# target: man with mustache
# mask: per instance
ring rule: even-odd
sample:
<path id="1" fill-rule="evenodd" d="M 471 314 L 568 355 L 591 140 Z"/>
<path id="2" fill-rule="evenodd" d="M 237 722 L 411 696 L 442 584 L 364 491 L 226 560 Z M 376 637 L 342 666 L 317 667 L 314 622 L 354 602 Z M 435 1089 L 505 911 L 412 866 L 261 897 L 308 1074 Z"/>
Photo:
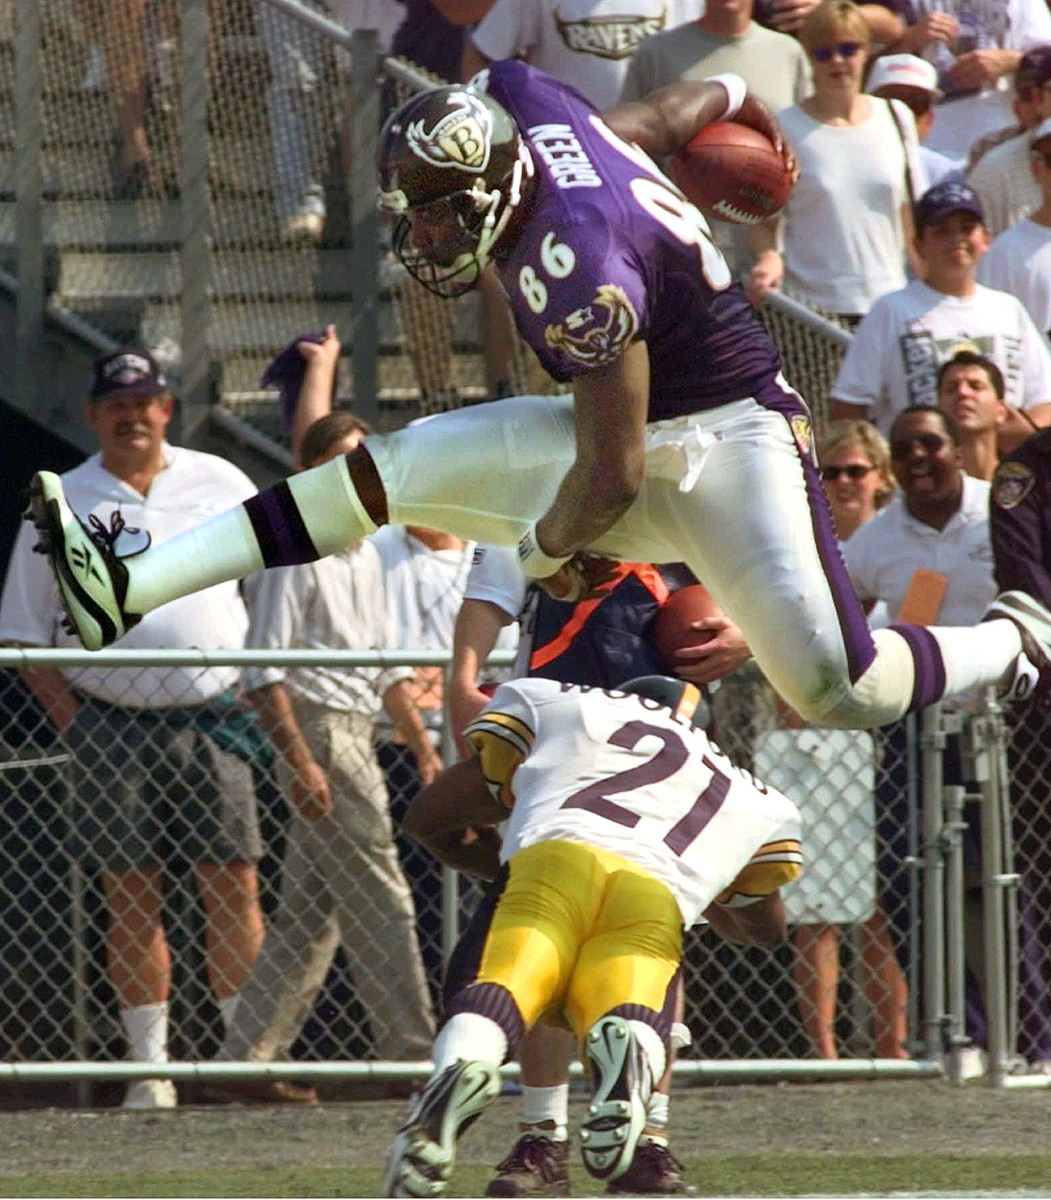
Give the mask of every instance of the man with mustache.
<path id="1" fill-rule="evenodd" d="M 250 712 L 235 699 L 236 668 L 150 667 L 79 669 L 29 668 L 25 679 L 72 753 L 73 854 L 100 867 L 108 911 L 108 966 L 132 1060 L 166 1063 L 171 960 L 162 917 L 164 867 L 173 847 L 192 871 L 206 911 L 208 978 L 225 1025 L 229 1024 L 239 993 L 264 937 L 256 863 L 262 851 L 249 758 L 263 743 Z M 85 414 L 99 441 L 99 451 L 63 477 L 71 502 L 82 519 L 110 530 L 129 553 L 160 542 L 256 494 L 249 478 L 223 458 L 172 445 L 165 439 L 175 400 L 154 358 L 143 349 L 129 348 L 103 355 L 96 361 Z M 241 649 L 249 619 L 236 582 L 229 582 L 160 607 L 118 643 L 122 649 Z M 62 609 L 53 580 L 27 529 L 15 544 L 0 604 L 0 641 L 27 646 L 78 646 L 62 627 Z M 172 1108 L 177 1103 L 174 1083 L 164 1079 L 142 1079 L 128 1086 L 125 1108 Z"/>

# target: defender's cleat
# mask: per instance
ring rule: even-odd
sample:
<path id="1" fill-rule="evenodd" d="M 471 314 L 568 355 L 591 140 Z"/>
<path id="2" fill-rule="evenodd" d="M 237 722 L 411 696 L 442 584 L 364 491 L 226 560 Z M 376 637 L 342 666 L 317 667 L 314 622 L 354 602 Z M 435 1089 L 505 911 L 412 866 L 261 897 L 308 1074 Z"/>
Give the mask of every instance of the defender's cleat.
<path id="1" fill-rule="evenodd" d="M 507 1157 L 497 1165 L 497 1173 L 486 1189 L 486 1197 L 560 1197 L 569 1195 L 568 1161 L 569 1147 L 566 1140 L 557 1141 L 539 1134 L 526 1133 L 520 1137 Z"/>
<path id="2" fill-rule="evenodd" d="M 627 1170 L 617 1179 L 607 1186 L 607 1195 L 668 1195 L 683 1194 L 697 1189 L 688 1187 L 683 1177 L 682 1166 L 663 1143 L 652 1140 L 644 1136 L 638 1143 L 633 1160 Z"/>
<path id="3" fill-rule="evenodd" d="M 413 1105 L 405 1122 L 398 1131 L 390 1149 L 383 1195 L 390 1197 L 436 1197 L 442 1194 L 452 1169 L 457 1138 L 488 1106 L 501 1090 L 498 1065 L 486 1062 L 458 1060 L 430 1082 Z"/>
<path id="4" fill-rule="evenodd" d="M 592 1026 L 585 1039 L 585 1049 L 591 1064 L 594 1092 L 581 1133 L 581 1149 L 585 1167 L 593 1177 L 610 1181 L 618 1180 L 629 1168 L 646 1122 L 646 1107 L 652 1085 L 649 1067 L 628 1022 L 619 1016 L 605 1016 Z"/>
<path id="5" fill-rule="evenodd" d="M 1037 691 L 1046 691 L 1051 685 L 1051 613 L 1037 600 L 1026 592 L 1015 590 L 1001 593 L 991 603 L 982 620 L 1008 619 L 1014 623 L 1021 635 L 1023 653 L 1016 665 L 1013 676 L 1008 685 L 1005 699 L 1024 699 Z"/>
<path id="6" fill-rule="evenodd" d="M 28 519 L 32 521 L 41 537 L 36 549 L 48 555 L 67 616 L 66 628 L 77 635 L 88 650 L 98 650 L 113 642 L 139 621 L 141 616 L 125 612 L 123 604 L 128 582 L 128 571 L 114 550 L 115 541 L 125 529 L 130 533 L 139 532 L 126 526 L 119 512 L 112 513 L 109 530 L 93 513 L 89 518 L 90 528 L 80 520 L 67 503 L 60 478 L 52 472 L 40 471 L 30 483 Z"/>

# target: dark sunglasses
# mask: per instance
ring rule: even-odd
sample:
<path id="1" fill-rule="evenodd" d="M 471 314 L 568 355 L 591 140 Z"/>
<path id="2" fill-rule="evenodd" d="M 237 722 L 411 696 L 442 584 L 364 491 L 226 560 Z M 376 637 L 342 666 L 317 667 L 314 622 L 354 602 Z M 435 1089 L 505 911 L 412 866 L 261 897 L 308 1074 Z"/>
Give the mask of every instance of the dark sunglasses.
<path id="1" fill-rule="evenodd" d="M 890 444 L 891 457 L 897 460 L 907 458 L 911 452 L 914 445 L 919 444 L 922 449 L 928 453 L 933 454 L 941 450 L 946 444 L 948 439 L 941 435 L 934 433 L 925 433 L 893 440 Z"/>
<path id="2" fill-rule="evenodd" d="M 828 63 L 836 54 L 845 59 L 852 59 L 862 48 L 861 43 L 850 41 L 843 41 L 831 46 L 824 46 L 814 49 L 812 53 L 815 60 L 822 63 Z"/>
<path id="3" fill-rule="evenodd" d="M 842 466 L 825 466 L 820 468 L 821 477 L 824 481 L 833 482 L 844 476 L 851 481 L 858 481 L 873 471 L 876 467 L 859 464 L 851 464 Z"/>

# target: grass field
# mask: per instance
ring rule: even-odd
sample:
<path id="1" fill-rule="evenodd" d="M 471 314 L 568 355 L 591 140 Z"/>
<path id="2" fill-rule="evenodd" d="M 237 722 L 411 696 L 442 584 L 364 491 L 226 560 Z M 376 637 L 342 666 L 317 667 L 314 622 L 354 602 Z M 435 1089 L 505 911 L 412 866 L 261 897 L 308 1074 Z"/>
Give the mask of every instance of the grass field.
<path id="1" fill-rule="evenodd" d="M 941 1082 L 886 1082 L 816 1085 L 757 1085 L 679 1089 L 673 1096 L 672 1143 L 698 1195 L 744 1196 L 977 1194 L 1051 1196 L 1051 1092 L 999 1092 L 975 1084 L 959 1090 Z M 2 1114 L 0 1197 L 54 1196 L 376 1196 L 386 1147 L 405 1109 L 401 1103 L 329 1104 L 313 1109 L 187 1107 L 157 1114 L 47 1109 Z M 516 1101 L 501 1099 L 464 1138 L 448 1196 L 481 1196 L 496 1162 L 514 1139 Z M 571 1169 L 574 1196 L 603 1194 L 576 1161 Z M 580 1102 L 574 1099 L 570 1121 L 579 1124 Z"/>

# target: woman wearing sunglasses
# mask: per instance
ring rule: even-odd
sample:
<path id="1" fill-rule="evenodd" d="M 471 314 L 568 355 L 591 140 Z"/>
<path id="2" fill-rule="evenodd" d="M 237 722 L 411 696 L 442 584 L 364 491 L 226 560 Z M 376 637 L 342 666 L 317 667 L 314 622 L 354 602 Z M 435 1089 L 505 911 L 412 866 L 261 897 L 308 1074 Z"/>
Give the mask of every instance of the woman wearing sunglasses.
<path id="1" fill-rule="evenodd" d="M 800 164 L 800 178 L 779 217 L 751 231 L 750 245 L 757 258 L 746 287 L 757 305 L 769 290 L 780 286 L 808 304 L 857 322 L 880 294 L 905 286 L 907 254 L 912 232 L 909 185 L 917 196 L 926 189 L 913 114 L 898 101 L 880 101 L 861 92 L 870 45 L 868 23 L 851 0 L 825 0 L 805 19 L 798 36 L 813 65 L 814 91 L 808 98 L 778 114 L 779 122 Z"/>

